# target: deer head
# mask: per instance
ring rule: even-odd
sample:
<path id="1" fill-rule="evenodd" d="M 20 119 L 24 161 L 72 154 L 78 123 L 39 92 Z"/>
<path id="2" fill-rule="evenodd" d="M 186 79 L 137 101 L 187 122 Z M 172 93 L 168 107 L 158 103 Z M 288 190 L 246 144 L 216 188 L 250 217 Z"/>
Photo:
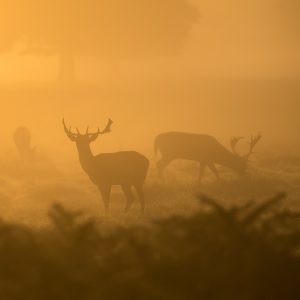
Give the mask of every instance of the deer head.
<path id="1" fill-rule="evenodd" d="M 77 133 L 72 132 L 72 128 L 70 126 L 68 130 L 64 120 L 63 118 L 62 124 L 63 122 L 64 130 L 67 136 L 72 142 L 76 142 L 78 144 L 89 144 L 93 142 L 97 139 L 99 135 L 104 134 L 111 132 L 111 126 L 113 123 L 113 122 L 110 118 L 104 130 L 102 132 L 98 127 L 98 131 L 93 133 L 90 133 L 89 131 L 89 127 L 87 127 L 86 132 L 85 134 L 81 134 L 78 128 L 76 128 Z"/>
<path id="2" fill-rule="evenodd" d="M 22 159 L 27 162 L 31 161 L 35 159 L 35 153 L 36 147 L 32 147 L 31 144 L 31 134 L 28 128 L 23 126 L 19 126 L 15 131 L 13 137 L 16 146 Z"/>
<path id="3" fill-rule="evenodd" d="M 261 134 L 257 134 L 256 136 L 252 135 L 251 136 L 249 143 L 248 141 L 249 146 L 249 150 L 247 154 L 241 155 L 236 151 L 236 147 L 240 140 L 244 139 L 244 137 L 233 137 L 230 142 L 233 153 L 248 161 L 251 155 L 255 153 L 253 150 L 259 141 L 261 140 L 262 136 Z"/>

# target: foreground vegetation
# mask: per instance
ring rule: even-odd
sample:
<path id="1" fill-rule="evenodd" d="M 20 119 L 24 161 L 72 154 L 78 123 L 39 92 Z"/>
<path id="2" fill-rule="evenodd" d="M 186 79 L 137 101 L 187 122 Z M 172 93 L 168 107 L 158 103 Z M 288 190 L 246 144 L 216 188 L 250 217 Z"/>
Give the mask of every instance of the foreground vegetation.
<path id="1" fill-rule="evenodd" d="M 300 295 L 300 213 L 280 208 L 285 194 L 281 194 L 257 206 L 251 202 L 239 207 L 226 208 L 210 198 L 200 197 L 205 207 L 190 217 L 175 216 L 154 222 L 150 225 L 115 228 L 109 231 L 99 229 L 99 222 L 85 218 L 81 214 L 67 211 L 60 205 L 54 205 L 49 214 L 52 226 L 41 229 L 32 229 L 22 225 L 10 224 L 3 221 L 0 225 L 0 297 L 5 300 L 16 299 L 167 299 L 264 299 L 299 299 Z"/>

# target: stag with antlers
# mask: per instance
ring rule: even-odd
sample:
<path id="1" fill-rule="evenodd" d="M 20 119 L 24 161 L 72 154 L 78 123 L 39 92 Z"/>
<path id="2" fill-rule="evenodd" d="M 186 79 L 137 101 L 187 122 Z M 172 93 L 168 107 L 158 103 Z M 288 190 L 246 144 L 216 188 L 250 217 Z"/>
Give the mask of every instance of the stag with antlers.
<path id="1" fill-rule="evenodd" d="M 63 126 L 66 134 L 69 139 L 76 144 L 79 156 L 79 160 L 82 168 L 94 184 L 98 187 L 103 199 L 105 210 L 107 213 L 109 210 L 109 204 L 111 189 L 112 185 L 120 185 L 122 188 L 127 200 L 125 211 L 129 210 L 134 200 L 134 197 L 132 187 L 135 188 L 143 211 L 145 207 L 143 186 L 147 173 L 149 165 L 148 159 L 138 152 L 132 151 L 125 151 L 113 153 L 106 153 L 95 155 L 93 155 L 89 145 L 96 140 L 100 135 L 108 133 L 111 131 L 112 120 L 109 119 L 108 124 L 102 132 L 98 127 L 98 132 L 90 133 L 88 127 L 85 134 L 81 134 L 77 128 L 76 133 L 72 132 L 72 129 L 67 127 L 63 119 Z"/>
<path id="2" fill-rule="evenodd" d="M 245 155 L 239 155 L 236 151 L 236 147 L 239 141 L 243 139 L 242 137 L 235 137 L 231 139 L 232 152 L 227 149 L 212 136 L 208 135 L 195 134 L 178 132 L 167 132 L 157 136 L 154 143 L 155 153 L 160 152 L 161 154 L 161 158 L 157 164 L 159 173 L 162 175 L 165 168 L 175 159 L 185 159 L 200 162 L 199 180 L 201 181 L 206 167 L 207 167 L 214 173 L 217 178 L 219 178 L 219 174 L 215 164 L 218 164 L 232 169 L 238 172 L 240 175 L 244 173 L 250 156 L 254 153 L 253 149 L 261 139 L 261 135 L 252 136 L 249 145 L 249 152 Z"/>

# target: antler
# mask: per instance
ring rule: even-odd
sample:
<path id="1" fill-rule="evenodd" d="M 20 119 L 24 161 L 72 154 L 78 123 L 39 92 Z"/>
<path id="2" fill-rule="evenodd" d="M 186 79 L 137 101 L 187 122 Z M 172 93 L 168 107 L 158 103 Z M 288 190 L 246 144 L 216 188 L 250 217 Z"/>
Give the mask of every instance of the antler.
<path id="1" fill-rule="evenodd" d="M 103 134 L 111 132 L 111 127 L 113 123 L 114 122 L 110 119 L 109 119 L 107 124 L 103 131 L 100 131 L 99 127 L 98 130 L 98 131 L 94 133 L 90 133 L 88 132 L 89 128 L 90 127 L 87 127 L 86 134 L 86 135 L 91 136 L 100 135 L 98 134 Z"/>
<path id="2" fill-rule="evenodd" d="M 65 123 L 65 122 L 64 118 L 62 121 L 64 128 L 65 132 L 69 138 L 73 141 L 75 141 L 75 140 L 78 136 L 78 134 L 73 133 L 71 130 L 71 125 L 69 129 L 67 127 Z"/>
<path id="3" fill-rule="evenodd" d="M 251 135 L 251 137 L 250 142 L 248 142 L 250 149 L 249 148 L 249 153 L 244 156 L 248 159 L 251 155 L 255 153 L 253 150 L 259 141 L 261 140 L 262 136 L 260 133 L 255 136 Z"/>
<path id="4" fill-rule="evenodd" d="M 99 132 L 99 128 L 98 130 L 99 134 L 103 134 L 111 132 L 111 127 L 113 123 L 114 122 L 110 119 L 109 119 L 107 124 L 105 128 L 102 132 Z"/>
<path id="5" fill-rule="evenodd" d="M 111 127 L 113 123 L 114 122 L 110 119 L 109 119 L 107 124 L 103 131 L 100 131 L 99 127 L 98 130 L 98 131 L 94 133 L 89 133 L 89 128 L 88 126 L 85 135 L 80 133 L 79 129 L 77 127 L 76 129 L 77 133 L 73 133 L 71 127 L 68 129 L 65 123 L 64 118 L 62 121 L 64 128 L 65 131 L 67 135 L 72 141 L 76 141 L 76 139 L 80 136 L 84 136 L 88 137 L 90 142 L 95 140 L 100 134 L 104 134 L 109 132 L 111 131 Z"/>
<path id="6" fill-rule="evenodd" d="M 234 137 L 230 140 L 230 144 L 233 152 L 234 153 L 237 155 L 239 155 L 236 150 L 236 146 L 240 140 L 244 139 L 244 137 Z"/>

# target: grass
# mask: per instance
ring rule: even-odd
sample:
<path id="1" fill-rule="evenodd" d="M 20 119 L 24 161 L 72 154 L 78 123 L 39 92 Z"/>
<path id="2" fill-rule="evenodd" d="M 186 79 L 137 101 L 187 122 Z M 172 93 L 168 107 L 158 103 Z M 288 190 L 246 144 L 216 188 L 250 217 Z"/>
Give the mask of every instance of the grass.
<path id="1" fill-rule="evenodd" d="M 221 169 L 222 180 L 216 181 L 208 171 L 201 187 L 197 182 L 197 164 L 176 162 L 168 169 L 165 182 L 159 180 L 152 166 L 145 187 L 147 198 L 147 208 L 144 214 L 140 212 L 137 202 L 128 214 L 124 214 L 125 199 L 118 188 L 113 189 L 111 215 L 104 216 L 99 193 L 78 167 L 60 170 L 41 164 L 30 170 L 12 162 L 2 163 L 0 178 L 1 217 L 0 228 L 0 297 L 5 300 L 26 299 L 149 299 L 234 299 L 257 300 L 298 299 L 300 295 L 298 280 L 300 273 L 300 239 L 299 186 L 300 174 L 294 160 L 278 159 L 258 159 L 244 179 L 238 179 L 229 170 Z"/>
<path id="2" fill-rule="evenodd" d="M 110 219 L 112 223 L 121 224 L 138 224 L 147 222 L 157 218 L 163 218 L 174 215 L 190 215 L 200 206 L 194 194 L 201 193 L 216 198 L 226 207 L 231 205 L 242 204 L 252 199 L 262 201 L 282 191 L 286 191 L 288 196 L 284 203 L 287 208 L 299 208 L 300 184 L 300 169 L 294 163 L 298 158 L 272 158 L 260 158 L 256 163 L 252 165 L 246 178 L 242 179 L 237 178 L 230 170 L 220 168 L 222 180 L 218 181 L 207 171 L 203 183 L 200 187 L 197 181 L 197 164 L 180 162 L 172 164 L 167 170 L 164 183 L 157 176 L 156 170 L 152 164 L 145 186 L 147 210 L 144 215 L 140 215 L 138 203 L 135 202 L 131 212 L 127 215 L 123 213 L 125 199 L 119 187 L 113 189 L 111 200 L 111 214 Z M 63 170 L 58 170 L 51 165 L 39 165 L 29 170 L 14 161 L 2 162 L 0 175 L 0 217 L 10 222 L 16 222 L 32 226 L 43 226 L 48 224 L 47 212 L 50 206 L 57 202 L 63 204 L 67 209 L 84 211 L 86 215 L 99 220 L 103 214 L 103 207 L 100 195 L 97 189 L 89 180 L 79 167 L 69 166 Z"/>
<path id="3" fill-rule="evenodd" d="M 202 205 L 206 206 L 205 210 L 198 210 L 189 216 L 175 216 L 151 222 L 148 226 L 115 226 L 109 230 L 104 227 L 99 229 L 99 222 L 92 218 L 86 218 L 79 212 L 71 212 L 60 205 L 54 205 L 48 215 L 51 221 L 50 226 L 38 229 L 4 222 L 0 222 L 0 293 L 2 299 L 160 299 L 256 299 L 298 299 L 300 295 L 298 281 L 300 274 L 300 230 L 299 213 L 282 209 L 279 204 L 284 200 L 285 194 L 280 194 L 260 204 L 250 203 L 246 205 L 226 208 L 218 202 L 208 197 L 200 197 Z"/>

